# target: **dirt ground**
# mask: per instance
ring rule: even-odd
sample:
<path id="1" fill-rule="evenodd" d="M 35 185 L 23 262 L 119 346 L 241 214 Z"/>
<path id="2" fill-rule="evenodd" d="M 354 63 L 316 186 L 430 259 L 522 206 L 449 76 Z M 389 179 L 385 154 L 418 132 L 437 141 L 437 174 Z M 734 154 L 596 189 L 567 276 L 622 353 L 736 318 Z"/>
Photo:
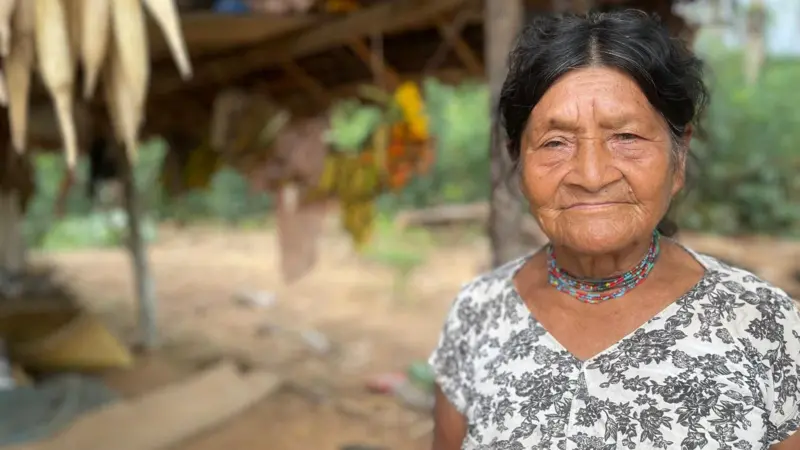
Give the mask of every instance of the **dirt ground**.
<path id="1" fill-rule="evenodd" d="M 390 268 L 355 255 L 346 239 L 332 232 L 323 237 L 321 258 L 313 274 L 288 287 L 277 276 L 275 237 L 267 231 L 246 232 L 216 229 L 164 230 L 150 254 L 156 279 L 163 350 L 142 360 L 135 371 L 111 376 L 108 383 L 131 396 L 180 378 L 219 358 L 232 358 L 243 365 L 276 372 L 286 381 L 281 389 L 250 410 L 218 428 L 182 444 L 175 450 L 255 450 L 340 449 L 347 445 L 364 445 L 396 450 L 429 449 L 431 422 L 427 415 L 404 406 L 392 397 L 367 393 L 364 380 L 378 373 L 404 370 L 411 361 L 425 359 L 435 342 L 446 311 L 460 285 L 482 271 L 488 259 L 488 245 L 476 237 L 453 239 L 431 252 L 426 263 L 415 271 L 404 300 L 392 296 L 393 275 Z M 94 250 L 40 256 L 49 263 L 55 264 L 82 298 L 124 336 L 132 337 L 135 314 L 130 266 L 126 253 L 119 250 Z M 794 273 L 800 265 L 800 244 L 766 239 L 729 239 L 689 236 L 684 239 L 692 247 L 749 268 L 765 278 L 797 293 Z M 243 297 L 262 299 L 263 304 L 245 301 Z"/>

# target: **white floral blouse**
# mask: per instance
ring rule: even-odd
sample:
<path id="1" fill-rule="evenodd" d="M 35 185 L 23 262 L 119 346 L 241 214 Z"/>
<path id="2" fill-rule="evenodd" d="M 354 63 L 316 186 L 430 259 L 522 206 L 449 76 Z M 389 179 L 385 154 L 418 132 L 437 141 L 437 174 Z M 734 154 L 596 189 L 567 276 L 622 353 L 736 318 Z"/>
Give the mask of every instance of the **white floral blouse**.
<path id="1" fill-rule="evenodd" d="M 579 450 L 646 449 L 766 449 L 790 436 L 800 425 L 800 314 L 796 305 L 784 292 L 745 271 L 727 265 L 711 257 L 695 254 L 707 273 L 693 289 L 621 341 L 583 363 L 561 346 L 532 316 L 513 286 L 512 277 L 526 260 L 521 258 L 473 281 L 463 288 L 449 313 L 439 344 L 430 359 L 442 391 L 469 422 L 463 450 L 575 449 Z"/>

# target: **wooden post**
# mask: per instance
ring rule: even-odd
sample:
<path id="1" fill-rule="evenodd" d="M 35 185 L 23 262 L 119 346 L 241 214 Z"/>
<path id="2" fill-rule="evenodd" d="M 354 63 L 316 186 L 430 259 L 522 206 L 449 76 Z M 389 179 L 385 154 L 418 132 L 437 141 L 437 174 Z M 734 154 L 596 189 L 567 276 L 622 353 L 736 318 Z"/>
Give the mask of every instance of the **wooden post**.
<path id="1" fill-rule="evenodd" d="M 8 277 L 12 279 L 24 273 L 26 266 L 26 248 L 22 231 L 23 216 L 19 192 L 15 190 L 5 190 L 0 193 L 0 244 L 2 275 L 4 280 Z"/>
<path id="2" fill-rule="evenodd" d="M 32 165 L 26 154 L 20 155 L 12 147 L 7 125 L 2 125 L 0 129 L 0 139 L 2 143 L 0 150 L 0 287 L 5 295 L 18 295 L 24 293 L 18 290 L 23 285 L 18 285 L 13 281 L 24 274 L 27 268 L 27 248 L 23 232 L 23 224 L 26 208 L 33 194 L 35 182 Z"/>
<path id="3" fill-rule="evenodd" d="M 490 214 L 488 227 L 492 256 L 492 264 L 496 267 L 524 253 L 522 226 L 524 214 L 521 201 L 511 190 L 508 178 L 514 174 L 514 168 L 506 152 L 504 132 L 499 128 L 498 106 L 501 89 L 507 73 L 508 55 L 521 28 L 524 12 L 523 0 L 492 0 L 485 3 L 485 21 L 484 30 L 486 46 L 485 50 L 490 91 L 492 134 L 490 153 L 492 190 L 490 200 Z"/>
<path id="4" fill-rule="evenodd" d="M 142 231 L 140 199 L 134 176 L 134 167 L 119 145 L 116 152 L 120 160 L 124 202 L 127 219 L 128 231 L 128 238 L 127 242 L 132 262 L 138 310 L 138 334 L 137 339 L 144 350 L 154 349 L 158 344 L 158 336 L 155 291 L 154 281 L 150 271 L 144 239 Z"/>

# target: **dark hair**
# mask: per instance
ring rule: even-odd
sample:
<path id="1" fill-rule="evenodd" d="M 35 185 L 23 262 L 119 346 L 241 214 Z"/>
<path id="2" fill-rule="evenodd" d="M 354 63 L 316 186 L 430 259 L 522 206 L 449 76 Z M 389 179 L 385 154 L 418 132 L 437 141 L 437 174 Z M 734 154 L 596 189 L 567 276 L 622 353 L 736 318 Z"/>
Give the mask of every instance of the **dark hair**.
<path id="1" fill-rule="evenodd" d="M 522 138 L 532 110 L 549 88 L 562 76 L 575 69 L 592 66 L 610 67 L 623 71 L 634 80 L 652 105 L 666 119 L 677 150 L 682 152 L 680 140 L 688 126 L 696 123 L 708 100 L 708 94 L 703 78 L 703 64 L 681 40 L 671 37 L 657 17 L 637 10 L 628 9 L 609 13 L 590 13 L 586 15 L 540 16 L 524 29 L 510 55 L 508 74 L 501 91 L 498 105 L 500 118 L 507 134 L 507 151 L 515 166 L 519 164 Z M 677 226 L 666 217 L 658 227 L 665 236 L 677 233 Z"/>

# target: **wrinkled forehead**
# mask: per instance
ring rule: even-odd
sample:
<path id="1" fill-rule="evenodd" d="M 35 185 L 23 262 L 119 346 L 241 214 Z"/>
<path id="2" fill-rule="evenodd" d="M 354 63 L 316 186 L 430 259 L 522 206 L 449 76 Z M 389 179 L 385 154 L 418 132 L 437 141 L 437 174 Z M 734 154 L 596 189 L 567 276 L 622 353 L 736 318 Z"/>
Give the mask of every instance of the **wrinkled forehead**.
<path id="1" fill-rule="evenodd" d="M 571 71 L 555 82 L 545 93 L 531 113 L 530 125 L 536 129 L 545 129 L 554 127 L 581 128 L 592 125 L 610 128 L 616 128 L 632 122 L 642 125 L 648 124 L 661 127 L 666 125 L 665 121 L 650 103 L 645 95 L 634 80 L 623 72 L 611 68 L 593 67 Z"/>

